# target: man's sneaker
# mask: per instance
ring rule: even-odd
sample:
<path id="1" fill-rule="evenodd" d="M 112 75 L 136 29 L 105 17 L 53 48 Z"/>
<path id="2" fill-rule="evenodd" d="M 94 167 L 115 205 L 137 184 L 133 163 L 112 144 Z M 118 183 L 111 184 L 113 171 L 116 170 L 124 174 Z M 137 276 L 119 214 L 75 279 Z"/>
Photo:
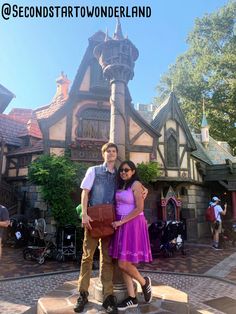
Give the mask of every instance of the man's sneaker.
<path id="1" fill-rule="evenodd" d="M 215 250 L 221 250 L 223 249 L 214 245 L 211 247 Z"/>
<path id="2" fill-rule="evenodd" d="M 112 296 L 114 295 L 109 295 L 105 300 L 102 305 L 106 310 L 106 313 L 112 314 L 116 314 L 118 313 L 117 306 L 117 302 L 116 297 Z"/>
<path id="3" fill-rule="evenodd" d="M 123 311 L 124 311 L 129 308 L 134 308 L 138 307 L 138 301 L 136 297 L 133 297 L 135 298 L 129 296 L 129 297 L 124 300 L 117 306 L 118 310 Z"/>
<path id="4" fill-rule="evenodd" d="M 146 282 L 144 286 L 142 286 L 142 290 L 144 295 L 144 298 L 146 303 L 150 303 L 152 300 L 152 292 L 151 281 L 150 277 L 144 277 L 144 278 Z"/>
<path id="5" fill-rule="evenodd" d="M 83 312 L 84 308 L 86 304 L 87 302 L 88 304 L 88 292 L 84 291 L 80 292 L 80 295 L 75 306 L 74 307 L 74 312 L 79 313 Z"/>

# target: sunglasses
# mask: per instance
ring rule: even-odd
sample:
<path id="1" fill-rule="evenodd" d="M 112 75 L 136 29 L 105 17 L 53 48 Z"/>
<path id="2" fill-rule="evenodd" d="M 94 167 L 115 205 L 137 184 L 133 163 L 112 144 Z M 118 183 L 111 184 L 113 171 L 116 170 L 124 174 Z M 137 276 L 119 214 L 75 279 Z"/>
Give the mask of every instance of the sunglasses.
<path id="1" fill-rule="evenodd" d="M 132 169 L 129 168 L 123 168 L 119 170 L 120 173 L 124 172 L 127 173 Z"/>

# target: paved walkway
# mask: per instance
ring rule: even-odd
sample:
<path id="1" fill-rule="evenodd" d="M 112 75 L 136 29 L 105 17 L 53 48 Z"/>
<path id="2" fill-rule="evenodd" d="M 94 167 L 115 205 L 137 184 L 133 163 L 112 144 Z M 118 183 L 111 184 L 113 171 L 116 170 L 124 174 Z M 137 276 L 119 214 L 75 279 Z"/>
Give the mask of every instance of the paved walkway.
<path id="1" fill-rule="evenodd" d="M 150 265 L 141 265 L 142 271 L 148 272 L 152 279 L 163 285 L 168 285 L 188 293 L 191 308 L 200 311 L 197 313 L 220 313 L 235 314 L 236 302 L 236 252 L 231 248 L 221 251 L 214 251 L 209 246 L 203 245 L 187 245 L 187 256 L 179 254 L 172 258 L 158 258 Z M 48 261 L 43 265 L 39 265 L 34 262 L 28 262 L 23 260 L 21 249 L 3 248 L 3 257 L 0 263 L 0 314 L 10 314 L 23 313 L 36 305 L 38 299 L 42 296 L 48 293 L 66 281 L 72 281 L 77 279 L 79 266 L 76 262 L 59 263 L 54 261 Z M 97 276 L 97 271 L 92 275 Z M 30 313 L 36 313 L 33 309 Z"/>

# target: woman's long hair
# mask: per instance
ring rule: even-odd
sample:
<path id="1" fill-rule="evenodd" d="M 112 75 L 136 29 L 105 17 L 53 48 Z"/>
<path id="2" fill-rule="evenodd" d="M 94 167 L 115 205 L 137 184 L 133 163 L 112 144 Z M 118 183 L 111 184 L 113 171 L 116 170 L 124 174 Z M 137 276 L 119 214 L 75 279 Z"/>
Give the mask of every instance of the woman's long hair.
<path id="1" fill-rule="evenodd" d="M 118 169 L 117 178 L 117 188 L 120 189 L 125 189 L 125 190 L 132 186 L 133 182 L 136 181 L 140 181 L 137 173 L 137 169 L 135 165 L 132 161 L 128 160 L 126 160 L 121 163 Z M 132 171 L 133 169 L 135 172 L 132 176 L 128 181 L 125 181 L 121 178 L 120 173 L 120 168 L 121 170 L 126 163 Z"/>

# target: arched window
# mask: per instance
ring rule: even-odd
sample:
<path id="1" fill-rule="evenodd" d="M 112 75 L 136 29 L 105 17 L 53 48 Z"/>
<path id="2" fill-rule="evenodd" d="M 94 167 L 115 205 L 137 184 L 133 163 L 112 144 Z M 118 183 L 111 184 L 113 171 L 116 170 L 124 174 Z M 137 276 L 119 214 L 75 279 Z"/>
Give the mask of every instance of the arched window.
<path id="1" fill-rule="evenodd" d="M 84 110 L 79 114 L 78 118 L 79 122 L 77 130 L 77 135 L 79 138 L 96 139 L 102 139 L 106 141 L 108 141 L 109 137 L 110 123 L 110 111 L 106 109 L 89 108 Z"/>
<path id="2" fill-rule="evenodd" d="M 166 151 L 166 158 L 167 166 L 170 167 L 178 167 L 178 145 L 176 137 L 174 130 L 169 130 L 167 138 Z"/>
<path id="3" fill-rule="evenodd" d="M 167 221 L 172 221 L 176 220 L 176 206 L 175 202 L 171 199 L 169 199 L 169 200 L 166 207 Z"/>

